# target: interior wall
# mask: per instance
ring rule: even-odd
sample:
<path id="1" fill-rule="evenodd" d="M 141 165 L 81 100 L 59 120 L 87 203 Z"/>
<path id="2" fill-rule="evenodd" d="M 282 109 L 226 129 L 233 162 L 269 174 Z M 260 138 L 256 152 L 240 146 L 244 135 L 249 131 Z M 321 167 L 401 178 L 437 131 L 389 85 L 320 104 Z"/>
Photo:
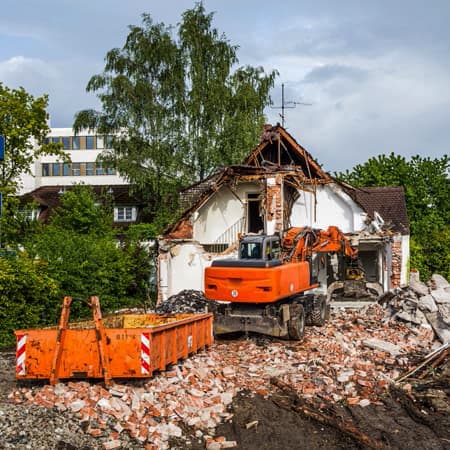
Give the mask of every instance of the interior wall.
<path id="1" fill-rule="evenodd" d="M 204 244 L 208 243 L 212 243 L 228 229 L 245 216 L 246 212 L 246 203 L 247 193 L 256 193 L 260 192 L 261 187 L 259 183 L 256 182 L 252 183 L 239 183 L 234 190 L 236 195 L 225 185 L 222 185 L 216 193 L 194 214 L 193 227 L 193 238 Z"/>

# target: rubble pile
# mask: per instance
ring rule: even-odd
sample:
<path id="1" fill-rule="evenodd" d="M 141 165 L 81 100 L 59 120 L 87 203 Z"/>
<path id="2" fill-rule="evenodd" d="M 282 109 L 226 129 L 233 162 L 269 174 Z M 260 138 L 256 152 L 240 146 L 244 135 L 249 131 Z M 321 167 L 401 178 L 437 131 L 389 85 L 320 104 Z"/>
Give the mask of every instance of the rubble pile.
<path id="1" fill-rule="evenodd" d="M 385 307 L 388 318 L 392 320 L 399 320 L 415 326 L 430 327 L 434 330 L 438 339 L 445 343 L 450 342 L 450 284 L 442 275 L 435 274 L 431 277 L 430 281 L 426 284 L 420 281 L 417 272 L 411 272 L 410 284 L 406 287 L 401 289 L 396 289 L 381 296 L 378 302 Z"/>
<path id="2" fill-rule="evenodd" d="M 204 296 L 202 292 L 194 290 L 184 290 L 179 293 L 170 297 L 165 301 L 156 306 L 155 310 L 157 314 L 201 313 L 214 310 L 215 302 L 207 300 Z"/>
<path id="3" fill-rule="evenodd" d="M 380 404 L 380 395 L 386 393 L 386 388 L 400 373 L 411 369 L 418 355 L 425 355 L 433 345 L 433 331 L 426 328 L 412 329 L 401 322 L 383 323 L 384 310 L 378 305 L 372 305 L 359 312 L 340 311 L 322 328 L 308 327 L 303 342 L 275 341 L 263 338 L 217 342 L 205 352 L 195 355 L 146 381 L 125 385 L 117 384 L 107 390 L 99 384 L 73 382 L 38 388 L 16 388 L 8 397 L 14 404 L 35 404 L 77 416 L 85 432 L 98 440 L 98 448 L 169 448 L 171 439 L 183 440 L 186 448 L 196 439 L 208 449 L 234 448 L 237 444 L 223 436 L 216 436 L 216 426 L 222 422 L 233 420 L 228 408 L 238 392 L 245 390 L 267 397 L 273 390 L 273 381 L 277 380 L 290 386 L 310 403 L 340 401 L 363 407 L 373 404 Z"/>

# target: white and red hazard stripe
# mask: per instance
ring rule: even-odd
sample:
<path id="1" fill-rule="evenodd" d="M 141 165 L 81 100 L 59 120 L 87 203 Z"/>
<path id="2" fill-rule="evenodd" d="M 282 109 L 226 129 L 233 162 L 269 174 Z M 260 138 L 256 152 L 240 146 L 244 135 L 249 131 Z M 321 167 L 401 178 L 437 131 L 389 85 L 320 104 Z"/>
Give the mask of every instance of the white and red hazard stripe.
<path id="1" fill-rule="evenodd" d="M 25 375 L 26 373 L 25 361 L 26 355 L 26 347 L 27 335 L 19 335 L 17 336 L 16 359 L 16 374 L 19 375 Z"/>
<path id="2" fill-rule="evenodd" d="M 146 375 L 150 374 L 150 342 L 149 333 L 142 333 L 141 336 L 141 374 Z"/>

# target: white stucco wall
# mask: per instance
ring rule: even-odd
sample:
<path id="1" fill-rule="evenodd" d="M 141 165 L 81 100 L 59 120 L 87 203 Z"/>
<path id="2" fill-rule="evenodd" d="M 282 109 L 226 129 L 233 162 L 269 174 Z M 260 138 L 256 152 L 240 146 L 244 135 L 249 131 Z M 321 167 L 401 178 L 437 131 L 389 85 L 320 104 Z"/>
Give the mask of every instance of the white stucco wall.
<path id="1" fill-rule="evenodd" d="M 291 217 L 291 222 L 292 226 L 303 226 L 307 225 L 312 227 L 325 229 L 331 225 L 338 226 L 344 233 L 359 231 L 365 228 L 364 220 L 367 214 L 336 184 L 329 184 L 317 186 L 316 197 L 317 203 L 314 211 L 314 196 L 311 192 L 299 191 L 300 195 L 293 206 Z"/>
<path id="2" fill-rule="evenodd" d="M 260 189 L 260 185 L 256 183 L 240 183 L 235 189 L 235 196 L 228 187 L 223 186 L 204 204 L 200 208 L 194 215 L 193 220 L 193 239 L 203 243 L 214 243 L 219 236 L 245 216 L 247 193 L 258 193 Z M 242 200 L 240 202 L 236 196 Z"/>
<path id="3" fill-rule="evenodd" d="M 160 253 L 159 260 L 159 290 L 160 300 L 164 301 L 169 297 L 185 289 L 204 290 L 204 268 L 211 266 L 211 258 L 198 243 L 192 242 L 183 242 L 182 244 L 174 245 L 168 252 Z"/>

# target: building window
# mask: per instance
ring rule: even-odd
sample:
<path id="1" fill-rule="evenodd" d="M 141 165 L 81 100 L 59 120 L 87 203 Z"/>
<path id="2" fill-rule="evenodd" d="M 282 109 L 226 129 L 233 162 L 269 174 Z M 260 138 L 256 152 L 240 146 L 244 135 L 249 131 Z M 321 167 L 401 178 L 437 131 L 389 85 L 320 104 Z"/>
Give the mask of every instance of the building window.
<path id="1" fill-rule="evenodd" d="M 104 148 L 110 149 L 112 148 L 112 144 L 113 136 L 108 135 L 107 137 L 106 135 L 106 147 Z"/>
<path id="2" fill-rule="evenodd" d="M 80 137 L 78 136 L 74 136 L 72 139 L 72 146 L 73 150 L 79 150 L 80 148 Z"/>
<path id="3" fill-rule="evenodd" d="M 42 176 L 50 176 L 50 164 L 46 163 L 43 163 L 42 166 Z"/>
<path id="4" fill-rule="evenodd" d="M 95 163 L 91 162 L 87 162 L 86 165 L 86 175 L 89 176 L 93 176 L 94 174 L 95 167 Z"/>
<path id="5" fill-rule="evenodd" d="M 63 176 L 69 176 L 70 174 L 70 164 L 68 163 L 64 163 L 63 166 Z"/>
<path id="6" fill-rule="evenodd" d="M 106 170 L 106 174 L 109 175 L 115 175 L 115 169 L 112 167 L 108 167 Z"/>
<path id="7" fill-rule="evenodd" d="M 75 176 L 79 176 L 81 175 L 80 168 L 80 163 L 72 163 L 72 175 Z"/>
<path id="8" fill-rule="evenodd" d="M 60 137 L 53 137 L 51 138 L 52 142 L 53 143 L 60 143 Z"/>
<path id="9" fill-rule="evenodd" d="M 96 163 L 96 175 L 104 175 L 104 171 L 103 168 L 102 163 Z"/>
<path id="10" fill-rule="evenodd" d="M 62 141 L 64 150 L 69 150 L 71 148 L 70 145 L 70 137 L 62 137 Z"/>
<path id="11" fill-rule="evenodd" d="M 58 163 L 53 163 L 52 166 L 52 176 L 60 176 L 61 174 L 61 165 Z"/>
<path id="12" fill-rule="evenodd" d="M 136 207 L 128 206 L 123 206 L 119 207 L 115 207 L 114 210 L 114 220 L 117 222 L 128 222 L 135 221 L 136 219 Z"/>
<path id="13" fill-rule="evenodd" d="M 86 136 L 86 149 L 93 149 L 95 148 L 94 141 L 94 136 Z"/>
<path id="14" fill-rule="evenodd" d="M 104 149 L 104 137 L 102 136 L 96 136 L 97 146 L 96 148 L 99 149 Z"/>

